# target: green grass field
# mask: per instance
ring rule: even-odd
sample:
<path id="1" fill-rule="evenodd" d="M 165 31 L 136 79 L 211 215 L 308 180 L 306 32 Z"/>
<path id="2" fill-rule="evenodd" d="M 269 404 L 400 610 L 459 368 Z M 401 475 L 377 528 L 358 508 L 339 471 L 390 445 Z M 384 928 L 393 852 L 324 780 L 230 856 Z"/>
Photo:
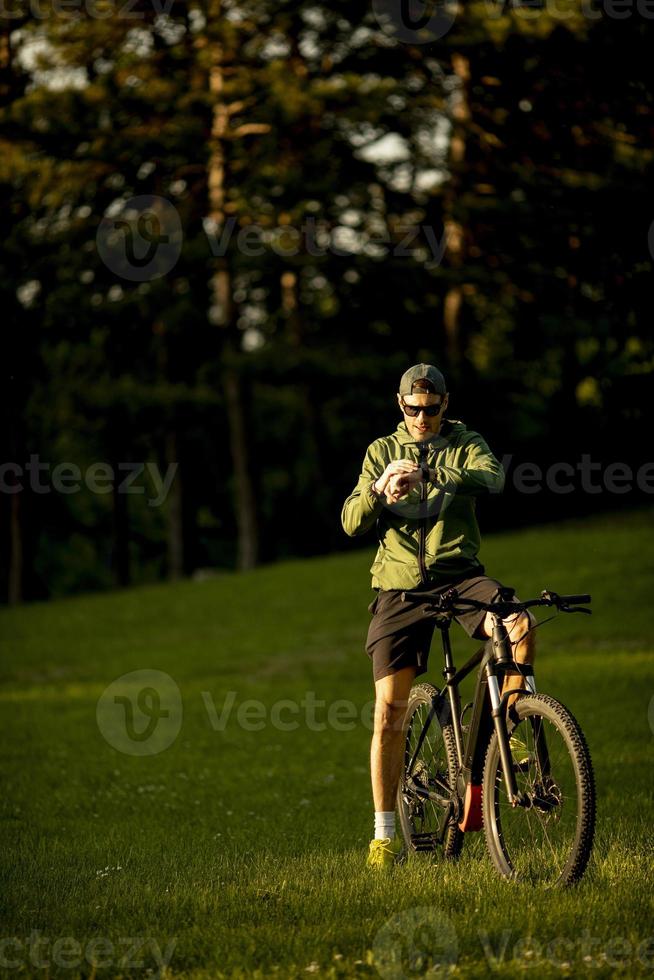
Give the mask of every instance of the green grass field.
<path id="1" fill-rule="evenodd" d="M 538 631 L 537 686 L 563 700 L 585 730 L 595 766 L 598 795 L 598 826 L 593 860 L 583 882 L 573 890 L 550 892 L 502 881 L 494 872 L 481 834 L 468 835 L 462 860 L 450 866 L 417 856 L 386 878 L 372 877 L 363 865 L 373 823 L 368 767 L 371 672 L 364 650 L 371 551 L 278 565 L 250 573 L 78 598 L 1 611 L 0 696 L 2 700 L 2 853 L 0 972 L 8 976 L 298 977 L 543 976 L 637 976 L 654 971 L 652 796 L 654 765 L 654 673 L 651 607 L 654 588 L 653 511 L 485 538 L 482 556 L 488 570 L 527 597 L 545 588 L 593 593 L 594 617 L 561 616 Z M 182 714 L 172 706 L 150 740 L 125 739 L 126 708 L 102 693 L 117 677 L 136 670 L 164 671 L 179 689 Z M 133 725 L 141 730 L 157 703 L 147 693 Z M 459 630 L 454 636 L 458 663 L 476 648 Z M 441 664 L 435 643 L 429 679 L 439 684 Z"/>

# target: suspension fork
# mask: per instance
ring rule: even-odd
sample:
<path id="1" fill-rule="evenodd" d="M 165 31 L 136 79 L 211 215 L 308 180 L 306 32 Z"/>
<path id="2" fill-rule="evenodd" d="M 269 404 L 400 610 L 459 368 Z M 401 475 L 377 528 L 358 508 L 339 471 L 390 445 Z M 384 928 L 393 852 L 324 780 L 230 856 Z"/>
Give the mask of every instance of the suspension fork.
<path id="1" fill-rule="evenodd" d="M 487 663 L 485 669 L 491 705 L 491 711 L 498 744 L 505 786 L 509 802 L 515 808 L 521 801 L 521 795 L 518 791 L 513 765 L 506 722 L 505 698 L 501 698 L 497 667 L 501 677 L 504 673 L 503 668 L 509 667 L 514 663 L 508 633 L 502 620 L 495 616 L 492 637 L 494 657 Z"/>

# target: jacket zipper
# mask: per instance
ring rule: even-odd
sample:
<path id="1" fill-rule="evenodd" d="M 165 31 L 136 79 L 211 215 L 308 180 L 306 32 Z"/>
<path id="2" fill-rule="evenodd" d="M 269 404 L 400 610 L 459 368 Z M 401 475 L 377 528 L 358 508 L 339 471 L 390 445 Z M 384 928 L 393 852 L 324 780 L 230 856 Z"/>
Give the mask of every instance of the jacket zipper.
<path id="1" fill-rule="evenodd" d="M 427 584 L 428 577 L 425 558 L 426 552 L 427 517 L 425 503 L 427 496 L 427 486 L 425 482 L 421 482 L 420 487 L 420 519 L 418 549 L 418 561 L 421 580 L 421 584 Z M 427 447 L 422 444 L 419 448 L 419 461 L 427 461 Z"/>

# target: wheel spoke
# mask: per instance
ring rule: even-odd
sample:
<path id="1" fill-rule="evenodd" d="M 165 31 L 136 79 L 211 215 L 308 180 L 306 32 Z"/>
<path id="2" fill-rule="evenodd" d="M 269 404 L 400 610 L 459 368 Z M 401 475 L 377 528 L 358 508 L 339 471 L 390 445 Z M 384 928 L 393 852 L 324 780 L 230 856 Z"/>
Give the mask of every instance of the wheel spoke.
<path id="1" fill-rule="evenodd" d="M 590 762 L 576 722 L 559 703 L 542 694 L 520 699 L 517 708 L 520 719 L 510 734 L 516 783 L 521 802 L 515 808 L 508 802 L 496 735 L 489 750 L 484 785 L 491 798 L 486 802 L 484 815 L 487 842 L 495 863 L 502 873 L 545 884 L 566 883 L 580 876 L 588 859 L 594 823 L 594 792 Z M 583 836 L 579 830 L 585 823 L 586 832 Z"/>
<path id="2" fill-rule="evenodd" d="M 446 807 L 411 790 L 409 777 L 445 799 L 449 799 L 451 782 L 456 772 L 454 740 L 451 728 L 444 730 L 437 716 L 431 716 L 432 699 L 439 694 L 431 685 L 422 684 L 413 689 L 406 718 L 405 764 L 406 770 L 403 783 L 398 794 L 398 802 L 402 829 L 409 844 L 413 835 L 432 834 L 441 837 L 443 833 L 443 825 L 448 812 Z M 442 847 L 446 855 L 452 857 L 459 853 L 461 835 L 455 825 L 445 827 Z M 420 747 L 410 773 L 408 767 L 415 753 L 420 742 Z M 429 718 L 428 728 L 424 729 Z"/>

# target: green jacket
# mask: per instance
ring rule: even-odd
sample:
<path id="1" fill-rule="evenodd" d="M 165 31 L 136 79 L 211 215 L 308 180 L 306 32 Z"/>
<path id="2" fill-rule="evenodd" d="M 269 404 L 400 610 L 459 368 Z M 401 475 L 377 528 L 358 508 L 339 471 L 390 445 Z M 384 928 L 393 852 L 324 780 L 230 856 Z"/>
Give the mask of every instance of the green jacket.
<path id="1" fill-rule="evenodd" d="M 402 421 L 392 435 L 379 438 L 368 447 L 357 486 L 344 503 L 342 514 L 343 528 L 349 536 L 365 534 L 376 523 L 379 547 L 371 569 L 373 589 L 409 589 L 428 582 L 446 582 L 469 571 L 475 575 L 483 568 L 477 558 L 480 542 L 480 534 L 475 512 L 475 496 L 484 492 L 500 492 L 504 484 L 504 471 L 482 437 L 458 421 L 444 420 L 439 434 L 424 443 L 416 443 Z M 371 489 L 373 482 L 381 476 L 388 462 L 406 457 L 417 462 L 424 457 L 429 467 L 436 470 L 435 484 L 419 484 L 403 499 L 392 505 L 378 499 Z"/>

